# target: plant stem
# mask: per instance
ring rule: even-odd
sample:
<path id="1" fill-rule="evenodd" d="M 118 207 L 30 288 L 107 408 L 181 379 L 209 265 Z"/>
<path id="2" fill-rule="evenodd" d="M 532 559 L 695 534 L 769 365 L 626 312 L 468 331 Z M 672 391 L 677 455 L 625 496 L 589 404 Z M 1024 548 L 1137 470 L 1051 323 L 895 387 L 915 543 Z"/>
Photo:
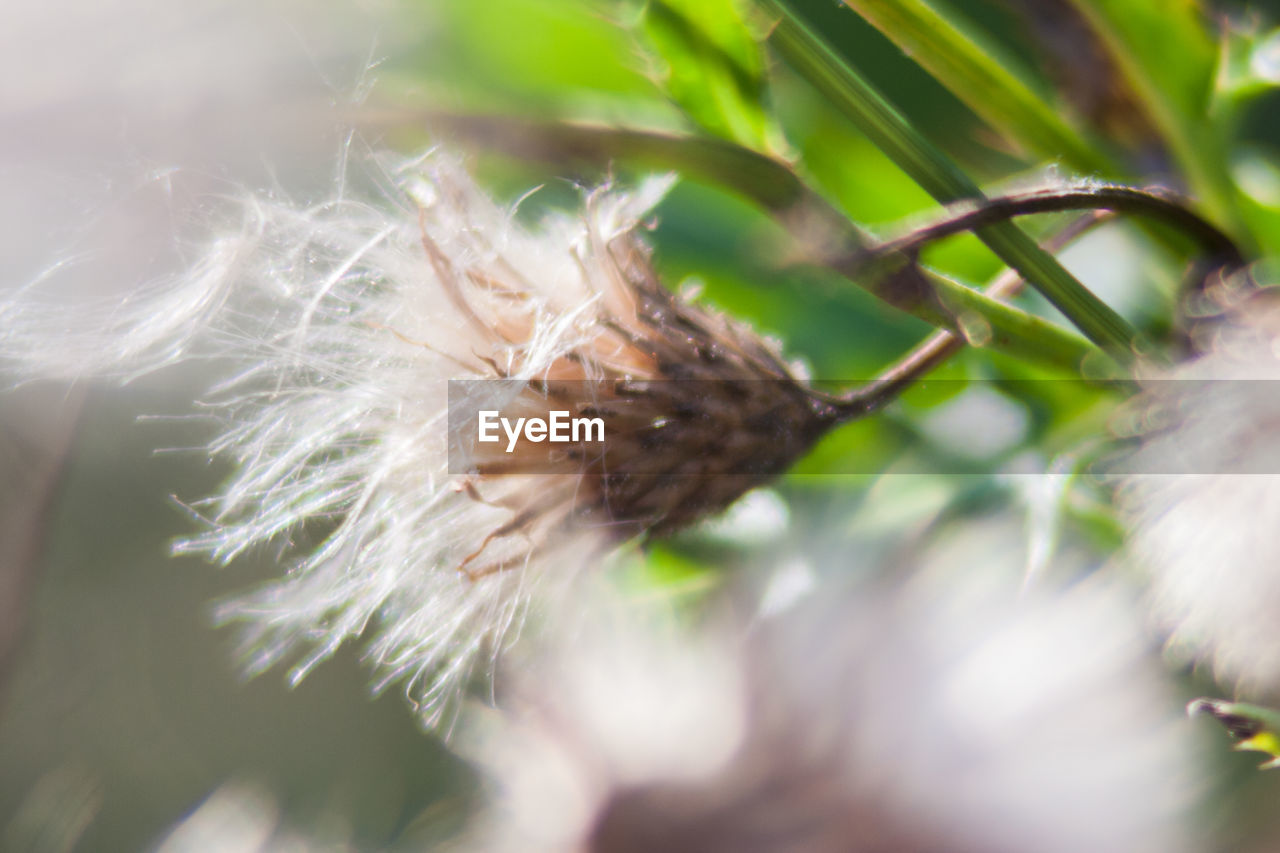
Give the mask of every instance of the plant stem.
<path id="1" fill-rule="evenodd" d="M 993 299 L 983 293 L 928 270 L 924 270 L 943 308 L 936 314 L 922 308 L 917 315 L 928 320 L 931 316 L 933 324 L 961 336 L 966 342 L 976 346 L 989 346 L 1012 354 L 1070 367 L 1074 373 L 1079 373 L 1082 362 L 1098 350 L 1086 339 L 1049 321 Z"/>
<path id="2" fill-rule="evenodd" d="M 841 395 L 836 403 L 841 419 L 851 420 L 871 414 L 885 407 L 916 382 L 964 349 L 967 341 L 953 332 L 937 331 L 867 384 Z M 1072 222 L 1048 241 L 1049 251 L 1058 252 L 1093 228 L 1112 217 L 1108 212 L 1096 211 Z M 1025 282 L 1015 270 L 1006 269 L 983 291 L 986 297 L 999 300 L 1014 297 L 1021 289 Z"/>
<path id="3" fill-rule="evenodd" d="M 1215 85 L 1219 50 L 1210 29 L 1203 26 L 1201 3 L 1158 0 L 1071 0 L 1071 6 L 1080 14 L 1103 45 L 1153 123 L 1206 213 L 1246 242 L 1250 234 L 1242 221 L 1238 195 L 1229 170 L 1229 147 L 1218 123 L 1210 120 L 1209 111 Z"/>
<path id="4" fill-rule="evenodd" d="M 782 0 L 760 0 L 763 5 L 780 17 L 770 40 L 789 63 L 846 114 L 889 157 L 938 201 L 945 203 L 968 199 L 982 200 L 981 190 L 957 165 L 919 133 L 863 76 L 848 64 Z M 1091 293 L 1035 241 L 1011 223 L 999 223 L 975 232 L 992 251 L 1036 288 L 1091 340 L 1122 362 L 1132 361 L 1141 342 L 1136 331 L 1117 313 Z"/>
<path id="5" fill-rule="evenodd" d="M 853 268 L 843 269 L 832 259 L 864 257 L 863 252 L 874 250 L 874 242 L 831 204 L 807 186 L 787 164 L 726 141 L 640 129 L 483 115 L 393 110 L 378 113 L 364 112 L 363 121 L 397 125 L 407 121 L 464 137 L 471 143 L 484 145 L 522 159 L 535 159 L 560 165 L 585 161 L 602 168 L 621 158 L 652 168 L 675 169 L 718 185 L 759 205 L 801 242 L 825 247 L 815 262 L 845 276 L 880 299 L 936 327 L 957 331 L 957 316 L 962 314 L 989 326 L 991 346 L 1075 373 L 1085 358 L 1098 352 L 1088 341 L 1072 332 L 912 264 L 889 274 L 855 276 Z"/>
<path id="6" fill-rule="evenodd" d="M 537 119 L 500 115 L 392 107 L 380 109 L 361 108 L 350 120 L 365 127 L 400 127 L 425 128 L 434 135 L 457 138 L 515 158 L 558 165 L 588 163 L 594 168 L 606 168 L 616 160 L 629 160 L 653 169 L 671 169 L 694 175 L 747 198 L 774 215 L 785 215 L 796 208 L 819 212 L 825 223 L 839 220 L 846 238 L 869 242 L 871 238 L 859 234 L 842 214 L 806 185 L 787 163 L 724 139 L 641 128 L 552 119 Z"/>
<path id="7" fill-rule="evenodd" d="M 1169 224 L 1198 243 L 1210 260 L 1232 270 L 1246 264 L 1243 252 L 1227 234 L 1193 212 L 1176 196 L 1164 192 L 1116 185 L 1104 185 L 1069 189 L 1048 189 L 991 198 L 974 204 L 970 210 L 951 215 L 933 224 L 912 229 L 900 237 L 884 241 L 866 252 L 872 257 L 897 252 L 912 254 L 931 242 L 1020 216 L 1080 210 L 1107 210 L 1119 213 L 1132 213 Z"/>

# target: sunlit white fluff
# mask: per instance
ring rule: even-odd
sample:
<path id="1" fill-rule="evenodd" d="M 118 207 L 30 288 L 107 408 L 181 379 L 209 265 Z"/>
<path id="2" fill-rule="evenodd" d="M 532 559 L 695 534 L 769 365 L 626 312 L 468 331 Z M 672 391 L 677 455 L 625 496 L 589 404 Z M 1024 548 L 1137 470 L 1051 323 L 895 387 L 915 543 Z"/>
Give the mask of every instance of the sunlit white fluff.
<path id="1" fill-rule="evenodd" d="M 1275 535 L 1280 519 L 1280 396 L 1275 391 L 1280 375 L 1274 312 L 1264 311 L 1238 317 L 1219 331 L 1208 354 L 1150 381 L 1138 429 L 1148 428 L 1139 450 L 1124 463 L 1131 474 L 1121 482 L 1118 501 L 1129 522 L 1129 555 L 1150 580 L 1153 613 L 1171 637 L 1171 650 L 1186 659 L 1211 661 L 1215 672 L 1249 694 L 1280 694 L 1280 539 Z"/>
<path id="2" fill-rule="evenodd" d="M 571 580 L 601 539 L 588 528 L 547 535 L 567 514 L 564 477 L 525 475 L 478 483 L 447 472 L 447 379 L 454 378 L 544 379 L 573 351 L 579 369 L 590 370 L 606 306 L 629 298 L 614 256 L 667 185 L 651 181 L 634 194 L 593 193 L 585 213 L 549 216 L 532 232 L 514 224 L 512 212 L 495 206 L 449 157 L 437 155 L 389 167 L 397 186 L 373 203 L 346 195 L 309 207 L 270 197 L 246 201 L 241 224 L 213 241 L 183 279 L 142 290 L 123 303 L 82 307 L 43 304 L 37 286 L 0 306 L 0 355 L 22 375 L 129 375 L 188 358 L 214 358 L 226 377 L 204 400 L 205 409 L 226 427 L 211 449 L 236 461 L 233 475 L 216 497 L 195 507 L 209 520 L 208 530 L 179 546 L 224 561 L 271 542 L 285 556 L 286 576 L 220 609 L 220 618 L 244 622 L 244 649 L 251 672 L 291 658 L 295 680 L 349 639 L 368 631 L 368 654 L 384 684 L 403 679 L 428 720 L 436 720 L 482 655 L 495 653 L 535 592 Z M 545 505 L 555 510 L 507 535 L 494 536 L 523 509 Z"/>
<path id="3" fill-rule="evenodd" d="M 1183 821 L 1196 787 L 1186 721 L 1134 621 L 1126 593 L 1095 578 L 1055 592 L 1019 593 L 1019 580 L 953 562 L 902 583 L 826 592 L 741 632 L 721 628 L 691 634 L 610 618 L 567 639 L 543 665 L 526 667 L 503 720 L 478 711 L 465 728 L 464 745 L 491 774 L 495 806 L 464 849 L 540 851 L 916 851 L 1040 853 L 1178 851 L 1196 846 Z"/>

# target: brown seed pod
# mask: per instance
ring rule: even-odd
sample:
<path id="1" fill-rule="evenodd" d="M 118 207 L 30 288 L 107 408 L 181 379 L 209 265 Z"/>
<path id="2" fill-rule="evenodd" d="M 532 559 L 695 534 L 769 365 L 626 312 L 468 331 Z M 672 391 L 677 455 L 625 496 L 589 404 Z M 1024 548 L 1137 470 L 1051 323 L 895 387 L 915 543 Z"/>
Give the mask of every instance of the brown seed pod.
<path id="1" fill-rule="evenodd" d="M 679 298 L 660 284 L 645 247 L 630 230 L 613 238 L 599 253 L 605 267 L 591 336 L 554 360 L 540 378 L 513 382 L 494 365 L 501 379 L 458 383 L 453 394 L 458 411 L 451 412 L 451 469 L 472 474 L 466 485 L 476 499 L 487 500 L 491 490 L 504 491 L 502 481 L 518 475 L 542 476 L 542 506 L 534 512 L 504 497 L 513 519 L 493 532 L 492 538 L 524 534 L 529 526 L 550 524 L 606 529 L 611 539 L 671 532 L 725 508 L 743 493 L 784 471 L 837 421 L 838 409 L 826 396 L 812 390 L 779 355 L 775 346 L 744 326 Z M 568 447 L 526 440 L 478 443 L 478 412 L 489 383 L 517 393 L 500 410 L 508 420 L 546 418 L 555 410 L 602 422 L 603 440 L 573 442 Z M 466 310 L 487 328 L 497 328 L 500 303 L 469 304 Z"/>

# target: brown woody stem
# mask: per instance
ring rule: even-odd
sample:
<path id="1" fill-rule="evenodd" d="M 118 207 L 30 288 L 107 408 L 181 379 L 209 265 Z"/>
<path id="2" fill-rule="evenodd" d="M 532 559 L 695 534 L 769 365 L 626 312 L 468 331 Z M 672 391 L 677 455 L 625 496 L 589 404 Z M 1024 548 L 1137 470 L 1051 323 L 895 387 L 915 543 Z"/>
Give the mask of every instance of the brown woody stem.
<path id="1" fill-rule="evenodd" d="M 937 331 L 867 384 L 842 395 L 836 403 L 840 420 L 852 420 L 879 411 L 895 399 L 909 387 L 963 349 L 967 343 L 955 332 Z M 1046 241 L 1045 249 L 1057 253 L 1096 226 L 1112 218 L 1113 214 L 1103 210 L 1094 210 L 1069 224 Z M 985 291 L 985 295 L 994 299 L 1012 298 L 1026 283 L 1016 270 L 1006 268 Z"/>

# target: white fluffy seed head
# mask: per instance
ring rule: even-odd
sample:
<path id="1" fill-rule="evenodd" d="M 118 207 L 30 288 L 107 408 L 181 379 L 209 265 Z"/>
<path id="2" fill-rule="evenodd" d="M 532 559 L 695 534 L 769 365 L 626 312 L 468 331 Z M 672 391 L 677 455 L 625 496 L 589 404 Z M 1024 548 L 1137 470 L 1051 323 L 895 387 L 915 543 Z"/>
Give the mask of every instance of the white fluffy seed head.
<path id="1" fill-rule="evenodd" d="M 203 404 L 226 426 L 211 448 L 236 464 L 221 493 L 197 505 L 209 528 L 178 547 L 225 561 L 272 542 L 289 560 L 287 576 L 219 609 L 222 620 L 243 622 L 247 666 L 253 673 L 290 658 L 296 680 L 349 639 L 365 633 L 382 684 L 403 680 L 430 723 L 440 720 L 479 659 L 499 651 L 533 598 L 549 599 L 607 546 L 640 533 L 668 531 L 715 511 L 784 467 L 830 423 L 830 408 L 799 383 L 769 344 L 721 317 L 681 302 L 660 285 L 637 231 L 671 181 L 652 178 L 633 193 L 597 191 L 588 195 L 582 215 L 550 215 L 530 231 L 485 196 L 456 162 L 438 153 L 388 166 L 396 187 L 376 204 L 346 194 L 306 208 L 268 197 L 247 200 L 241 226 L 216 238 L 184 278 L 109 306 L 88 306 L 80 318 L 24 293 L 0 306 L 6 325 L 0 355 L 23 372 L 74 376 L 107 373 L 126 376 L 193 356 L 231 367 Z M 478 453 L 464 474 L 449 469 L 449 379 L 490 380 L 482 391 L 529 415 L 556 408 L 545 383 L 567 381 L 585 388 L 568 408 L 596 407 L 606 414 L 606 446 L 591 458 L 567 456 L 550 469 L 511 472 L 501 453 Z"/>
<path id="2" fill-rule="evenodd" d="M 496 791 L 494 811 L 465 849 L 587 851 L 950 851 L 1069 853 L 1076 851 L 1177 851 L 1194 847 L 1182 818 L 1197 792 L 1186 721 L 1133 619 L 1127 594 L 1095 579 L 1052 594 L 1020 593 L 1016 581 L 981 573 L 980 566 L 955 566 L 899 584 L 823 596 L 755 626 L 744 638 L 724 629 L 688 634 L 614 618 L 578 633 L 517 678 L 505 719 L 482 713 L 465 724 L 462 743 L 490 773 Z"/>
<path id="3" fill-rule="evenodd" d="M 1210 350 L 1194 360 L 1150 378 L 1141 409 L 1147 430 L 1136 452 L 1124 462 L 1129 474 L 1120 481 L 1117 499 L 1129 525 L 1129 556 L 1150 580 L 1152 613 L 1170 638 L 1170 651 L 1186 662 L 1211 661 L 1215 673 L 1256 697 L 1280 695 L 1280 541 L 1274 533 L 1280 518 L 1280 397 L 1273 391 L 1280 376 L 1280 312 L 1255 307 L 1247 312 L 1237 312 L 1214 327 Z"/>

